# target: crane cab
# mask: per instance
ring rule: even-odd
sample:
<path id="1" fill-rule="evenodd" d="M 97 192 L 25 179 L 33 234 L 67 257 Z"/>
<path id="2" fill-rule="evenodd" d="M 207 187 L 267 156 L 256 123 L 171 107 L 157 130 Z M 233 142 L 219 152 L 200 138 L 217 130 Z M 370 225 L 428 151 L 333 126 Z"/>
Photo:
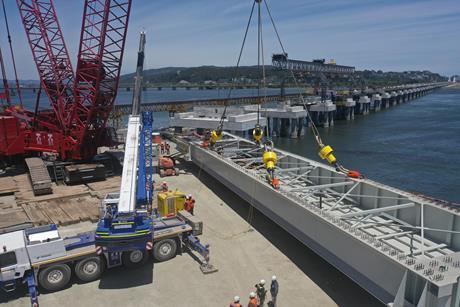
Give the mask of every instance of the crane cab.
<path id="1" fill-rule="evenodd" d="M 15 290 L 17 276 L 22 277 L 30 268 L 30 264 L 23 231 L 17 231 L 0 235 L 1 246 L 0 255 L 0 287 L 7 292 Z"/>
<path id="2" fill-rule="evenodd" d="M 6 233 L 0 235 L 1 248 L 0 253 L 0 285 L 3 290 L 7 291 L 13 291 L 16 286 L 16 281 L 25 276 L 26 272 L 30 270 L 32 265 L 40 262 L 52 260 L 67 255 L 64 242 L 58 233 L 56 225 L 53 224 Z"/>
<path id="3" fill-rule="evenodd" d="M 95 240 L 96 246 L 106 247 L 108 252 L 121 251 L 126 250 L 145 249 L 146 244 L 152 241 L 153 235 L 153 228 L 151 218 L 147 210 L 137 210 L 128 213 L 118 212 L 119 193 L 109 193 L 102 202 L 102 206 L 101 217 L 98 223 L 96 231 Z"/>

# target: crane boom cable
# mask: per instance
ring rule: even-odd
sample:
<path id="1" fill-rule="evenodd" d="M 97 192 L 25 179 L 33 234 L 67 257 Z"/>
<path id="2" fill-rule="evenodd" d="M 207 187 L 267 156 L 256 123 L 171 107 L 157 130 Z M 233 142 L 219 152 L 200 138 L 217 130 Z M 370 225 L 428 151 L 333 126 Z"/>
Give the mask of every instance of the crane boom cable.
<path id="1" fill-rule="evenodd" d="M 234 70 L 234 71 L 235 76 L 239 68 L 243 52 L 250 26 L 254 11 L 255 5 L 255 1 L 252 6 L 252 7 L 248 21 L 240 50 L 236 66 Z M 224 108 L 217 130 L 222 130 L 225 117 L 227 108 L 227 105 L 225 104 Z M 233 85 L 229 90 L 227 97 L 228 98 L 230 98 L 233 89 Z M 234 80 L 233 78 L 233 82 L 234 84 Z"/>
<path id="2" fill-rule="evenodd" d="M 257 36 L 258 34 L 257 41 L 257 66 L 258 72 L 260 75 L 261 68 L 260 70 L 261 54 L 261 8 L 260 1 L 256 3 L 258 3 L 258 27 Z M 259 125 L 260 117 L 260 99 L 261 79 L 259 74 L 258 84 L 257 97 L 258 95 L 257 112 L 257 125 Z M 256 2 L 255 0 L 254 3 Z"/>
<path id="3" fill-rule="evenodd" d="M 4 93 L 6 101 L 8 106 L 11 106 L 11 99 L 9 91 L 9 87 L 7 77 L 4 63 L 3 56 L 1 48 L 0 49 L 0 65 L 2 76 L 2 80 L 4 88 Z"/>
<path id="4" fill-rule="evenodd" d="M 266 101 L 267 92 L 266 91 L 266 75 L 264 55 L 263 31 L 262 15 L 261 8 L 261 1 L 258 1 L 258 66 L 259 72 L 261 71 L 263 76 L 259 79 L 258 92 L 259 101 L 257 109 L 257 125 L 260 126 L 260 105 Z M 260 100 L 260 88 L 262 84 L 263 90 L 264 99 Z"/>
<path id="5" fill-rule="evenodd" d="M 324 145 L 320 136 L 320 134 L 316 126 L 313 121 L 310 113 L 306 106 L 306 104 L 303 96 L 301 92 L 299 92 L 299 97 L 302 102 L 303 105 L 312 126 L 312 131 L 315 137 L 315 139 L 320 147 L 324 146 Z M 281 48 L 284 54 L 287 55 L 287 54 L 278 31 L 270 9 L 266 0 L 263 0 L 264 2 L 269 16 L 274 30 Z M 300 88 L 296 78 L 292 69 L 289 70 L 291 77 L 292 77 L 297 88 Z"/>
<path id="6" fill-rule="evenodd" d="M 9 26 L 4 0 L 2 0 L 2 5 L 3 13 L 5 21 L 7 33 L 8 41 L 11 55 L 13 68 L 15 77 L 16 89 L 18 94 L 19 102 L 19 103 L 21 107 L 23 106 L 22 99 L 22 94 L 20 88 L 16 65 L 14 53 L 12 45 L 12 41 Z"/>
<path id="7" fill-rule="evenodd" d="M 280 36 L 273 18 L 271 12 L 271 11 L 266 0 L 263 0 L 267 10 L 269 16 L 275 32 L 279 43 L 280 43 L 281 48 L 284 54 L 286 54 L 286 52 L 283 44 L 282 43 Z"/>
<path id="8" fill-rule="evenodd" d="M 316 141 L 320 149 L 325 149 L 330 146 L 325 146 L 322 140 L 320 133 L 312 119 L 312 117 L 306 105 L 306 103 L 302 94 L 299 90 L 299 98 L 302 103 L 307 114 L 307 116 L 311 124 L 312 131 L 314 135 Z M 267 0 L 263 0 L 270 18 L 272 25 L 277 37 L 279 43 L 284 55 L 287 57 L 287 54 L 276 26 L 276 24 L 274 20 L 267 2 Z M 349 173 L 349 170 L 344 167 L 336 161 L 334 163 L 336 169 L 344 173 Z M 295 84 L 298 89 L 300 88 L 297 80 L 292 69 L 289 69 L 290 72 Z M 331 151 L 332 153 L 332 148 Z"/>
<path id="9" fill-rule="evenodd" d="M 263 34 L 263 30 L 262 17 L 261 15 L 260 22 L 260 43 L 261 49 L 262 69 L 262 81 L 264 94 L 264 98 L 262 102 L 263 103 L 265 103 L 267 100 L 267 94 L 266 75 L 266 71 L 264 55 L 264 49 Z M 268 124 L 265 125 L 266 129 L 266 133 L 267 137 L 269 137 L 268 130 Z"/>

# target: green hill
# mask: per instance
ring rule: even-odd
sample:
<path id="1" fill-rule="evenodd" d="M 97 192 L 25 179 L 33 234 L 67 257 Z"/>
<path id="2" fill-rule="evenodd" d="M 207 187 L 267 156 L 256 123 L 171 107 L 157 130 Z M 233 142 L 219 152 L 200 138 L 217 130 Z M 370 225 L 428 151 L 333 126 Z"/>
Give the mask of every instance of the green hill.
<path id="1" fill-rule="evenodd" d="M 235 67 L 203 66 L 198 67 L 168 67 L 156 69 L 148 69 L 144 71 L 144 81 L 147 86 L 153 86 L 156 84 L 177 84 L 181 81 L 186 81 L 195 84 L 203 84 L 207 81 L 211 81 L 221 84 L 229 83 L 236 78 L 238 84 L 257 84 L 260 77 L 260 72 L 256 66 L 245 66 L 239 67 L 236 71 Z M 428 71 L 383 72 L 383 71 L 365 70 L 356 72 L 353 77 L 349 76 L 331 79 L 332 84 L 345 86 L 354 84 L 355 86 L 360 85 L 379 86 L 400 84 L 407 83 L 417 83 L 446 81 L 447 77 Z M 266 67 L 267 82 L 274 84 L 281 84 L 282 80 L 291 75 L 286 71 L 281 71 L 271 66 Z M 313 84 L 318 80 L 315 76 L 304 74 L 298 74 L 299 81 L 304 84 Z M 125 85 L 134 83 L 134 73 L 121 76 L 121 84 Z M 288 78 L 287 83 L 292 84 L 293 80 Z"/>

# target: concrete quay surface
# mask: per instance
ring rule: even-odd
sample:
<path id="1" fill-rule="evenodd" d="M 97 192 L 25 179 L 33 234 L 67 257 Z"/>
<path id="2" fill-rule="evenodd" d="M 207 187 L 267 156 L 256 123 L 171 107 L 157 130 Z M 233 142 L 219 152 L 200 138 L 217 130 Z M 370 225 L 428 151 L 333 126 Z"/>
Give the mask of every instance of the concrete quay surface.
<path id="1" fill-rule="evenodd" d="M 41 306 L 156 306 L 160 307 L 181 306 L 228 306 L 233 296 L 238 295 L 242 298 L 243 307 L 247 305 L 249 292 L 254 291 L 254 285 L 261 279 L 265 279 L 269 285 L 272 275 L 277 275 L 280 285 L 280 289 L 277 306 L 382 306 L 379 302 L 341 273 L 335 269 L 263 215 L 255 210 L 250 214 L 248 203 L 190 163 L 182 164 L 179 177 L 155 178 L 156 182 L 167 181 L 171 189 L 178 189 L 186 193 L 192 193 L 196 201 L 195 214 L 204 221 L 204 233 L 201 237 L 202 242 L 211 244 L 211 263 L 220 270 L 214 274 L 202 275 L 197 260 L 187 253 L 180 255 L 169 261 L 161 263 L 148 262 L 145 266 L 132 270 L 117 268 L 105 271 L 101 279 L 84 285 L 74 280 L 67 289 L 52 293 L 41 293 L 39 300 Z M 16 296 L 0 297 L 0 302 L 7 306 L 31 306 L 24 292 Z M 61 232 L 67 235 L 77 232 L 90 230 L 94 225 L 88 222 L 63 227 Z M 247 223 L 250 219 L 252 227 Z"/>

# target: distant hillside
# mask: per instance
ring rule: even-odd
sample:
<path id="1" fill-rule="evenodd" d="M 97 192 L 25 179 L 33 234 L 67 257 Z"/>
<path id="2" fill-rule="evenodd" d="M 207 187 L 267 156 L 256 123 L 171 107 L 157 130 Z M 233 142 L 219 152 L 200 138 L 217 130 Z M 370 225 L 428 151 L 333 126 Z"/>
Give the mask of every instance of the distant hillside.
<path id="1" fill-rule="evenodd" d="M 144 82 L 148 85 L 158 84 L 162 83 L 175 84 L 184 81 L 196 84 L 201 84 L 207 81 L 212 81 L 218 83 L 228 83 L 234 78 L 238 79 L 238 83 L 245 84 L 252 84 L 257 83 L 260 73 L 256 66 L 241 66 L 236 71 L 234 67 L 201 66 L 188 68 L 182 67 L 168 67 L 157 69 L 149 69 L 144 71 Z M 348 77 L 331 80 L 332 83 L 339 85 L 351 84 L 382 85 L 387 85 L 407 83 L 416 83 L 446 81 L 447 77 L 428 71 L 385 72 L 381 71 L 365 70 L 356 72 L 352 79 Z M 271 66 L 266 66 L 267 82 L 275 84 L 280 84 L 283 79 L 288 75 L 286 71 L 281 71 Z M 134 73 L 121 76 L 121 84 L 132 84 L 134 81 Z M 315 77 L 304 75 L 301 81 L 309 83 L 315 82 Z M 287 83 L 292 83 L 292 80 L 288 80 Z"/>
<path id="2" fill-rule="evenodd" d="M 235 77 L 240 84 L 255 85 L 259 81 L 260 73 L 256 66 L 241 66 L 236 71 L 234 67 L 201 66 L 199 67 L 167 67 L 156 69 L 149 69 L 144 71 L 144 81 L 147 86 L 158 84 L 177 84 L 185 81 L 195 84 L 204 84 L 210 81 L 221 84 L 230 83 Z M 407 83 L 417 83 L 447 81 L 449 78 L 428 71 L 385 72 L 381 71 L 365 70 L 356 72 L 352 77 L 336 78 L 329 81 L 335 86 L 360 86 L 364 85 L 373 86 L 380 86 L 393 85 Z M 292 85 L 293 81 L 291 78 L 285 79 L 290 74 L 285 71 L 281 71 L 271 66 L 266 67 L 267 82 L 275 86 L 279 86 L 284 78 L 288 84 Z M 120 86 L 132 85 L 134 82 L 134 73 L 121 75 Z M 302 84 L 312 84 L 317 81 L 316 77 L 308 75 L 300 75 L 298 81 Z M 26 87 L 37 87 L 40 81 L 36 80 L 21 80 L 20 84 Z M 8 82 L 13 88 L 15 86 L 13 80 L 8 80 Z"/>
<path id="3" fill-rule="evenodd" d="M 151 83 L 177 83 L 183 80 L 192 83 L 203 83 L 206 81 L 213 81 L 222 83 L 229 82 L 234 78 L 240 78 L 244 82 L 251 82 L 251 80 L 257 80 L 260 73 L 256 66 L 245 66 L 239 67 L 237 71 L 232 67 L 204 66 L 187 68 L 181 67 L 171 67 L 156 69 L 149 69 L 144 71 L 144 81 Z M 134 73 L 131 74 L 123 75 L 120 82 L 133 82 Z M 275 71 L 272 67 L 268 67 L 267 70 L 271 75 L 281 75 L 281 72 Z"/>

